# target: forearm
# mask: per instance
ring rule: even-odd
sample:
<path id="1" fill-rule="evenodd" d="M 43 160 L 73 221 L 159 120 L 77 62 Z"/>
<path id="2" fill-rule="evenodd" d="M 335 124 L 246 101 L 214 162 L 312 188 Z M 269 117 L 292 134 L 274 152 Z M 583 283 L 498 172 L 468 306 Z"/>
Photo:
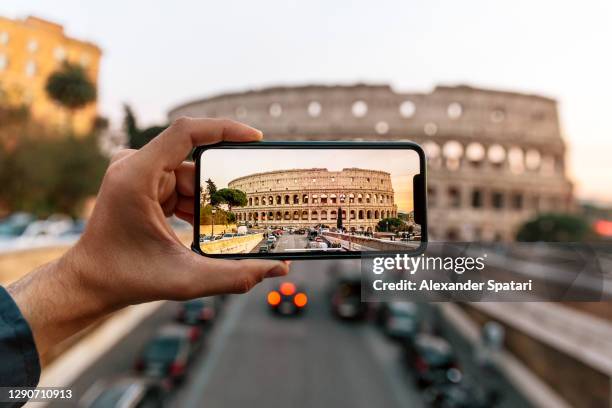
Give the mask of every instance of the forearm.
<path id="1" fill-rule="evenodd" d="M 12 297 L 30 326 L 37 347 L 38 353 L 42 356 L 54 345 L 82 329 L 110 311 L 108 306 L 89 288 L 82 278 L 81 270 L 84 266 L 73 253 L 74 248 L 59 259 L 43 265 L 9 286 L 7 290 Z"/>

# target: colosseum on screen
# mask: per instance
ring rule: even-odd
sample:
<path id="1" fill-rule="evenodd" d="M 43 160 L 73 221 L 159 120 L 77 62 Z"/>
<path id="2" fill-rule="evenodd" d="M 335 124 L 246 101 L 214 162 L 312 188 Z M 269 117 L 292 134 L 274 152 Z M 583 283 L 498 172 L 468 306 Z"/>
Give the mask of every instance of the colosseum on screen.
<path id="1" fill-rule="evenodd" d="M 326 251 L 332 252 L 353 251 L 405 251 L 418 248 L 421 240 L 421 226 L 415 223 L 413 208 L 413 177 L 420 173 L 418 153 L 414 150 L 338 149 L 313 150 L 309 149 L 214 149 L 204 151 L 201 156 L 200 193 L 200 249 L 206 253 L 264 253 Z"/>

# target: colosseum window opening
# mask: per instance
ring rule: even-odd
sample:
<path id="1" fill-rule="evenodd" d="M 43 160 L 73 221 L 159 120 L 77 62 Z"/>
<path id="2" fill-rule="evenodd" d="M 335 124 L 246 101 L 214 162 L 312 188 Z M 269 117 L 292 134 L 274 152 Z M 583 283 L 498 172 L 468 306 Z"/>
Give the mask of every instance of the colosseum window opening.
<path id="1" fill-rule="evenodd" d="M 408 100 L 407 100 L 401 103 L 399 107 L 399 111 L 401 116 L 405 118 L 408 118 L 413 117 L 416 111 L 416 106 L 412 101 Z"/>

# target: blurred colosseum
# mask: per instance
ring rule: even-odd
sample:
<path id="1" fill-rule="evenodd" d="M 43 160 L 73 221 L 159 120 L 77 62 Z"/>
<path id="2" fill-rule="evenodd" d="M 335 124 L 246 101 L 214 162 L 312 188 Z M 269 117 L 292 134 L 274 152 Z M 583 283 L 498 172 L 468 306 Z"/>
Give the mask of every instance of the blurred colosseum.
<path id="1" fill-rule="evenodd" d="M 352 86 L 318 86 L 276 87 L 239 93 L 229 93 L 186 103 L 169 111 L 170 121 L 180 116 L 235 118 L 261 129 L 268 140 L 412 140 L 424 146 L 428 159 L 428 196 L 429 234 L 431 240 L 513 240 L 520 225 L 539 212 L 564 212 L 574 209 L 572 186 L 565 173 L 565 144 L 561 136 L 556 101 L 546 97 L 501 91 L 479 89 L 466 86 L 439 86 L 429 93 L 397 93 L 390 86 L 357 84 Z"/>
<path id="2" fill-rule="evenodd" d="M 338 219 L 337 213 L 342 210 L 343 227 L 349 230 L 364 231 L 374 231 L 377 224 L 382 218 L 397 217 L 397 207 L 394 203 L 394 192 L 392 187 L 390 174 L 382 171 L 352 168 L 335 171 L 315 168 L 311 169 L 294 169 L 264 172 L 241 177 L 228 183 L 228 187 L 246 192 L 248 203 L 246 207 L 233 209 L 237 216 L 238 221 L 243 221 L 257 225 L 306 227 L 320 224 L 335 227 Z"/>

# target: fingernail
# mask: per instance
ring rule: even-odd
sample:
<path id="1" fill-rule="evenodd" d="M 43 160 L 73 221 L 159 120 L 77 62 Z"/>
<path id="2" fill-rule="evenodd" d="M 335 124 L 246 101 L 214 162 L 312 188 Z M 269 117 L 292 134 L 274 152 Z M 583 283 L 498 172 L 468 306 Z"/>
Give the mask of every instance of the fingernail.
<path id="1" fill-rule="evenodd" d="M 287 274 L 287 268 L 281 263 L 279 263 L 279 264 L 270 269 L 266 274 L 266 278 L 276 277 L 283 276 Z"/>
<path id="2" fill-rule="evenodd" d="M 289 265 L 293 262 L 290 260 L 284 260 L 281 262 L 284 262 L 287 266 L 291 266 Z"/>

